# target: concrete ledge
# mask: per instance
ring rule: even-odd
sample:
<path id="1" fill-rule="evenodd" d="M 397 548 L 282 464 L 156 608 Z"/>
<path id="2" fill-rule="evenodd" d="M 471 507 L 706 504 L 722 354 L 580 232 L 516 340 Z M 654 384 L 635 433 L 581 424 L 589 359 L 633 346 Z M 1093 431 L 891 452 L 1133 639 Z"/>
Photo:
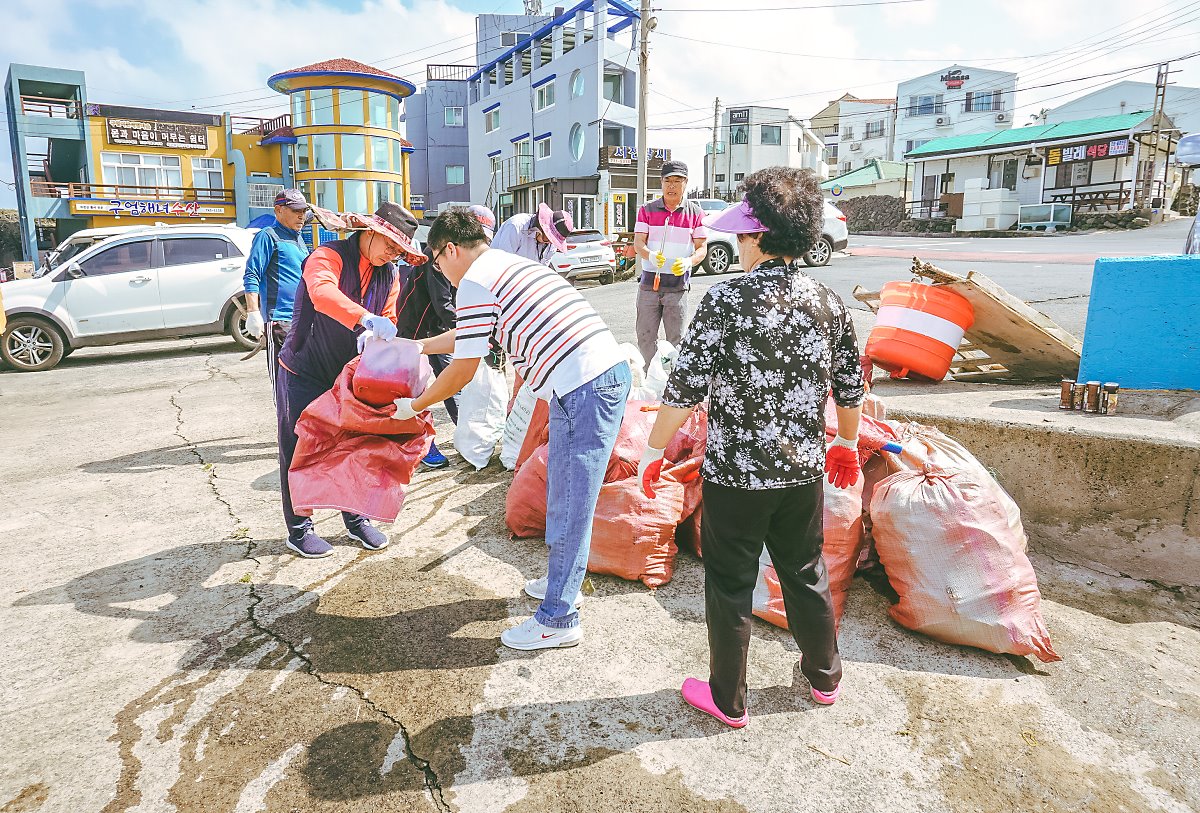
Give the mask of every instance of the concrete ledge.
<path id="1" fill-rule="evenodd" d="M 960 441 L 993 472 L 1018 503 L 1034 549 L 1057 558 L 1173 588 L 1200 588 L 1200 398 L 1190 393 L 1122 392 L 1123 416 L 1096 416 L 1057 410 L 1058 390 L 1043 386 L 967 384 L 953 382 L 925 385 L 884 380 L 876 382 L 875 393 L 883 399 L 890 419 L 915 421 L 936 427 Z"/>

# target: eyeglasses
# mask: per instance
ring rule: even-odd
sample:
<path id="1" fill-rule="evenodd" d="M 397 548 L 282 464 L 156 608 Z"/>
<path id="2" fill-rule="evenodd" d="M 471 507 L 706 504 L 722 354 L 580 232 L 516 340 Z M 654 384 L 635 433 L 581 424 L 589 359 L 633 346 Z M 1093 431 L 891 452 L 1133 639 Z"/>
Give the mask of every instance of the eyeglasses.
<path id="1" fill-rule="evenodd" d="M 437 260 L 450 244 L 451 243 L 446 243 L 442 248 L 435 252 L 431 260 L 431 265 L 434 270 L 441 273 L 441 269 Z"/>

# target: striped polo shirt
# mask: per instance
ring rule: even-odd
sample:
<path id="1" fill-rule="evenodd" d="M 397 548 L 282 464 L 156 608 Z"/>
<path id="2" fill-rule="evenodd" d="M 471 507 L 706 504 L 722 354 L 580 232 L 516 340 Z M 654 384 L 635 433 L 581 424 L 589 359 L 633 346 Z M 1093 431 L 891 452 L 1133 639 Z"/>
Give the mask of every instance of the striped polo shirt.
<path id="1" fill-rule="evenodd" d="M 579 292 L 548 267 L 502 250 L 490 249 L 477 258 L 459 284 L 456 302 L 456 336 L 454 354 L 455 358 L 483 358 L 489 353 L 489 337 L 494 336 L 513 362 L 517 372 L 538 397 L 547 400 L 551 394 L 564 396 L 618 364 L 625 358 L 606 324 Z"/>
<path id="2" fill-rule="evenodd" d="M 639 208 L 634 233 L 646 235 L 646 245 L 651 255 L 650 259 L 641 259 L 641 287 L 652 288 L 655 274 L 659 275 L 661 288 L 685 288 L 691 273 L 690 267 L 684 277 L 674 277 L 670 269 L 671 262 L 677 258 L 689 258 L 695 251 L 694 239 L 707 239 L 707 231 L 703 224 L 704 212 L 695 201 L 685 198 L 676 209 L 667 209 L 663 198 L 659 198 Z M 657 252 L 663 253 L 667 259 L 664 267 L 660 270 L 652 259 Z"/>

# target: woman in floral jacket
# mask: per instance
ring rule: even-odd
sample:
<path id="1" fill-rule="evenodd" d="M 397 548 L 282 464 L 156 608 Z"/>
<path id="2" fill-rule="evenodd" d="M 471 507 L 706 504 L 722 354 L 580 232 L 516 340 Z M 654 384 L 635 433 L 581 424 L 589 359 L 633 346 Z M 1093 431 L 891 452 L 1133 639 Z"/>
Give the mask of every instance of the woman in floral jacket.
<path id="1" fill-rule="evenodd" d="M 828 705 L 838 699 L 841 666 L 822 550 L 823 472 L 837 488 L 854 484 L 858 477 L 857 435 L 864 389 L 856 337 L 847 308 L 836 294 L 801 271 L 799 260 L 818 239 L 823 217 L 822 195 L 815 175 L 805 170 L 777 167 L 756 172 L 744 180 L 744 201 L 708 219 L 709 228 L 736 234 L 742 266 L 749 273 L 710 287 L 685 336 L 642 461 L 640 475 L 648 497 L 660 475 L 665 447 L 698 403 L 709 399 L 708 445 L 704 467 L 702 539 L 710 662 L 709 682 L 689 678 L 681 689 L 686 702 L 737 729 L 747 724 L 746 667 L 759 558 L 765 543 L 779 578 L 790 629 L 802 656 L 801 667 L 817 703 Z M 823 406 L 831 388 L 837 407 L 840 434 L 827 452 Z"/>

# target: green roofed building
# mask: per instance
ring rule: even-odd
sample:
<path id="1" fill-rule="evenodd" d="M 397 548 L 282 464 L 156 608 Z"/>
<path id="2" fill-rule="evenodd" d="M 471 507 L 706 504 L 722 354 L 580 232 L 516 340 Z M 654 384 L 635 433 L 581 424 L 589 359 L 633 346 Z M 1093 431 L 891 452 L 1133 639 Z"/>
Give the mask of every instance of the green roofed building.
<path id="1" fill-rule="evenodd" d="M 915 217 L 955 216 L 956 198 L 982 178 L 985 189 L 1009 189 L 1023 205 L 1058 202 L 1071 204 L 1078 213 L 1132 208 L 1136 204 L 1158 207 L 1171 198 L 1177 179 L 1167 164 L 1179 136 L 1168 117 L 1158 118 L 1158 143 L 1155 147 L 1155 113 L 1139 112 L 933 139 L 903 155 L 909 166 L 910 214 Z"/>
<path id="2" fill-rule="evenodd" d="M 821 187 L 828 200 L 837 201 L 873 195 L 885 195 L 897 197 L 905 197 L 906 163 L 873 159 L 863 166 L 822 183 Z"/>

